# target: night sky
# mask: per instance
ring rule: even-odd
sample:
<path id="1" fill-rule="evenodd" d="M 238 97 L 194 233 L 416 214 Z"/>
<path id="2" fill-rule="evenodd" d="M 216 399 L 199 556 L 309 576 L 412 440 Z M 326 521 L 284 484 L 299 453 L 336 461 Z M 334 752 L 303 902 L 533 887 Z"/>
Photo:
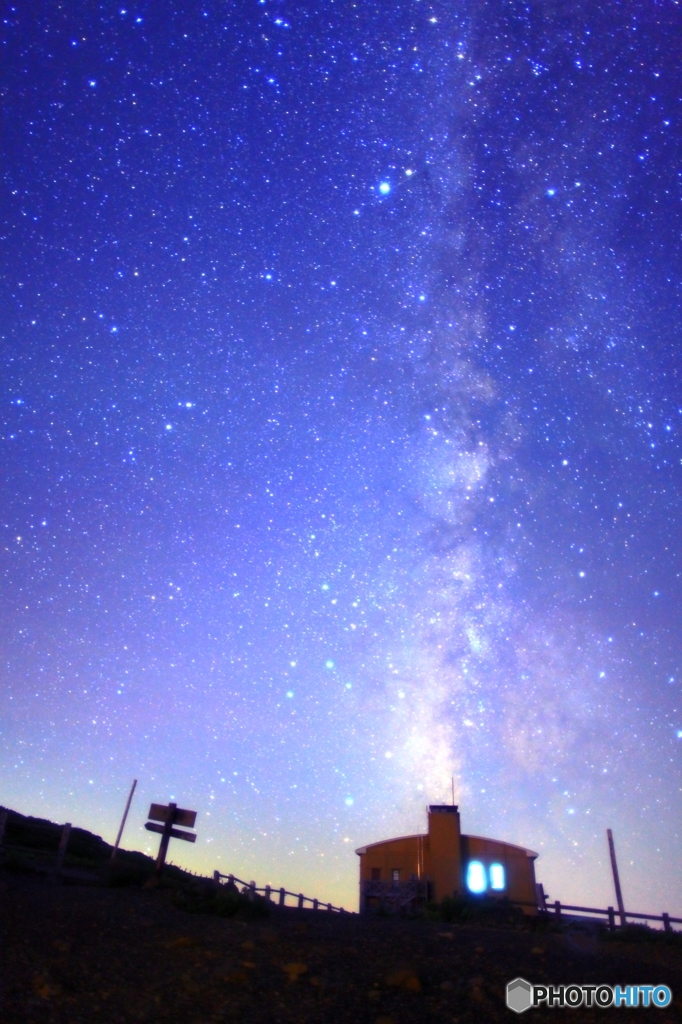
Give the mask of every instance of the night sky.
<path id="1" fill-rule="evenodd" d="M 552 899 L 603 906 L 614 902 L 605 830 L 613 828 L 626 905 L 635 911 L 682 913 L 682 670 L 680 516 L 682 489 L 682 205 L 682 10 L 676 1 L 455 0 L 84 3 L 68 0 L 8 8 L 3 27 L 4 156 L 2 161 L 0 715 L 0 802 L 21 811 L 89 828 L 113 842 L 132 778 L 140 779 L 123 845 L 155 851 L 157 841 L 142 829 L 149 803 L 170 800 L 198 811 L 196 847 L 172 843 L 170 858 L 204 871 L 220 870 L 356 907 L 358 846 L 426 829 L 425 804 L 450 800 L 452 776 L 465 832 L 507 840 L 538 851 L 537 874 Z"/>

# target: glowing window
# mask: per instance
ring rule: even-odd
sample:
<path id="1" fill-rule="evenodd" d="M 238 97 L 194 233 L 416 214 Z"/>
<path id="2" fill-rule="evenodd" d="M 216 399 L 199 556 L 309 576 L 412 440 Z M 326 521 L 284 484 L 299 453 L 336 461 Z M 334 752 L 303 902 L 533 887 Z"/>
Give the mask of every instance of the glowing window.
<path id="1" fill-rule="evenodd" d="M 467 886 L 470 891 L 476 893 L 480 893 L 485 891 L 487 886 L 485 870 L 483 864 L 478 861 L 471 861 L 468 866 L 467 873 Z"/>
<path id="2" fill-rule="evenodd" d="M 398 883 L 400 880 L 400 869 L 393 868 L 391 874 L 393 884 L 394 883 Z"/>
<path id="3" fill-rule="evenodd" d="M 494 862 L 489 869 L 490 885 L 493 890 L 503 890 L 505 887 L 505 871 L 503 865 Z"/>

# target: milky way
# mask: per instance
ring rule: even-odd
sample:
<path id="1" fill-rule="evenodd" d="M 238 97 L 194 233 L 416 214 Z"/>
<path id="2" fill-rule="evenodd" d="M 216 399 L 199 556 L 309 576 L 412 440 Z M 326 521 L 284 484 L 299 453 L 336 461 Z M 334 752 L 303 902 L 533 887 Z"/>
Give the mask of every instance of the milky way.
<path id="1" fill-rule="evenodd" d="M 424 805 L 449 799 L 453 780 L 465 831 L 517 842 L 540 853 L 536 871 L 552 898 L 603 906 L 614 901 L 604 830 L 613 828 L 626 901 L 634 910 L 682 914 L 680 536 L 682 396 L 679 376 L 682 87 L 676 43 L 682 23 L 676 3 L 414 2 L 382 4 L 251 2 L 11 9 L 4 26 L 4 90 L 2 367 L 1 802 L 24 812 L 74 822 L 114 839 L 129 782 L 140 779 L 125 841 L 152 851 L 144 823 L 148 802 L 171 799 L 198 810 L 196 847 L 173 855 L 199 870 L 221 870 L 355 906 L 358 845 L 425 828 Z"/>

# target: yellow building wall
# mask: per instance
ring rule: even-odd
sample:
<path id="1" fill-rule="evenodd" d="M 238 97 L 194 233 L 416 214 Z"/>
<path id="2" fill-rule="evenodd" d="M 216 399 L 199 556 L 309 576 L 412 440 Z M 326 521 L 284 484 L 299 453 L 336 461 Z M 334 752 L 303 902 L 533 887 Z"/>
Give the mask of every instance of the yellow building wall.
<path id="1" fill-rule="evenodd" d="M 505 889 L 498 892 L 488 890 L 490 894 L 529 903 L 533 905 L 523 908 L 525 913 L 536 914 L 536 896 L 534 860 L 524 849 L 502 842 L 476 836 L 462 836 L 463 858 L 466 864 L 474 860 L 480 860 L 487 869 L 492 863 L 500 863 L 504 867 L 506 884 Z"/>
<path id="2" fill-rule="evenodd" d="M 431 899 L 439 903 L 443 898 L 461 894 L 462 888 L 462 865 L 460 819 L 456 806 L 431 806 L 428 816 L 429 840 L 429 857 L 428 876 L 432 886 Z"/>
<path id="3" fill-rule="evenodd" d="M 422 835 L 403 837 L 374 844 L 366 848 L 366 852 L 360 856 L 360 880 L 369 880 L 373 878 L 373 871 L 378 870 L 380 881 L 391 881 L 393 870 L 398 869 L 400 873 L 399 881 L 409 881 L 412 877 L 423 878 L 423 851 L 428 839 Z"/>

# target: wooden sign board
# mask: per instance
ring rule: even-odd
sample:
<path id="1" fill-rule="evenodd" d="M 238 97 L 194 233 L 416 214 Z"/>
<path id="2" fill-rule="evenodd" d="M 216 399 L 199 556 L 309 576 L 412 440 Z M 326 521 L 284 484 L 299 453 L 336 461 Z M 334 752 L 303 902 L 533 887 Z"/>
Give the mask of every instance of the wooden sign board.
<path id="1" fill-rule="evenodd" d="M 185 832 L 175 828 L 171 828 L 169 833 L 170 837 L 180 839 L 194 843 L 197 837 L 195 833 Z M 164 835 L 164 826 L 150 822 L 146 822 L 145 827 L 148 831 Z"/>
<path id="2" fill-rule="evenodd" d="M 189 828 L 195 827 L 196 818 L 197 812 L 192 810 L 177 808 L 174 815 L 173 824 Z M 152 821 L 166 822 L 168 814 L 168 806 L 151 803 L 150 810 L 148 816 Z"/>
<path id="3" fill-rule="evenodd" d="M 196 811 L 178 808 L 174 801 L 167 805 L 152 804 L 148 816 L 154 820 L 145 824 L 145 829 L 161 835 L 161 840 L 155 866 L 155 876 L 159 878 L 166 858 L 169 843 L 171 838 L 176 838 L 194 843 L 197 835 L 172 827 L 176 824 L 192 828 L 195 824 L 196 818 Z M 152 823 L 163 821 L 163 825 Z"/>

